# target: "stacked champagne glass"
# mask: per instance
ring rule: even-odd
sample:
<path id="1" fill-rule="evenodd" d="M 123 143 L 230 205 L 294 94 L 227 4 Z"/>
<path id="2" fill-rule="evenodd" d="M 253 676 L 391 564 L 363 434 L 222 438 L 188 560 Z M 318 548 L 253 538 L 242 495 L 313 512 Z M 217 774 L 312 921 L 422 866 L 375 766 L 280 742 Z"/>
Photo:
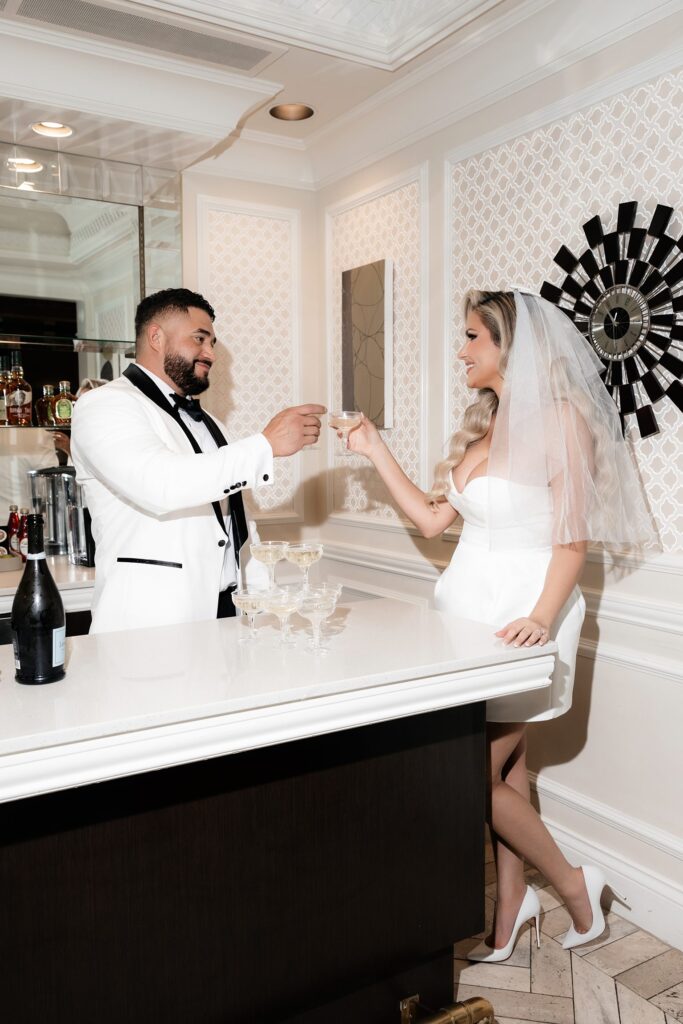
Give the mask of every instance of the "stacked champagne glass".
<path id="1" fill-rule="evenodd" d="M 240 637 L 240 641 L 254 641 L 257 637 L 255 619 L 258 612 L 270 612 L 278 618 L 280 626 L 280 644 L 284 646 L 296 643 L 291 635 L 290 619 L 295 611 L 311 623 L 313 634 L 308 647 L 317 652 L 326 650 L 322 638 L 322 623 L 333 614 L 341 592 L 341 586 L 326 583 L 312 588 L 309 581 L 309 568 L 323 556 L 323 544 L 316 542 L 304 542 L 266 541 L 251 545 L 251 555 L 268 568 L 269 582 L 267 586 L 246 586 L 233 593 L 233 603 L 249 620 L 249 631 Z M 277 585 L 275 579 L 275 567 L 281 560 L 287 560 L 303 571 L 302 585 Z"/>

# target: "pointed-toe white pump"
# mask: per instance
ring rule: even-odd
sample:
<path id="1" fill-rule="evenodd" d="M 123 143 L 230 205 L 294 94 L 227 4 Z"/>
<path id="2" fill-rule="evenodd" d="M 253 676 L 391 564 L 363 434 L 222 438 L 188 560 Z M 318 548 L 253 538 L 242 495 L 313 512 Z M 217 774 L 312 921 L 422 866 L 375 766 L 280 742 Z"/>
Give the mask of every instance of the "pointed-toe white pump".
<path id="1" fill-rule="evenodd" d="M 592 913 L 592 924 L 588 931 L 584 933 L 579 932 L 571 925 L 563 941 L 563 948 L 568 950 L 592 941 L 602 934 L 606 926 L 605 919 L 601 904 L 601 896 L 604 888 L 608 884 L 602 871 L 598 868 L 590 865 L 581 866 Z M 614 893 L 626 904 L 626 898 L 610 885 Z"/>
<path id="2" fill-rule="evenodd" d="M 508 943 L 503 947 L 499 949 L 492 948 L 483 942 L 477 945 L 467 956 L 470 961 L 495 963 L 505 961 L 512 955 L 518 934 L 523 925 L 533 918 L 535 922 L 537 947 L 540 947 L 540 933 L 539 924 L 541 907 L 537 893 L 528 885 L 521 905 Z"/>

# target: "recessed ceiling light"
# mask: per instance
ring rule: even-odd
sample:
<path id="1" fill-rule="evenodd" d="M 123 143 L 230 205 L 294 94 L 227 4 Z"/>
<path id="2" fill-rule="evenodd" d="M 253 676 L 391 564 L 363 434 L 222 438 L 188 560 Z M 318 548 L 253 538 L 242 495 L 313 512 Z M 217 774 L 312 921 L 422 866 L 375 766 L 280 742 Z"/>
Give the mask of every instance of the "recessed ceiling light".
<path id="1" fill-rule="evenodd" d="M 285 103 L 271 107 L 269 111 L 270 115 L 277 119 L 288 121 L 297 121 L 309 118 L 315 113 L 312 107 L 302 103 Z"/>
<path id="2" fill-rule="evenodd" d="M 64 138 L 73 135 L 73 128 L 60 122 L 46 121 L 42 121 L 31 124 L 31 129 L 37 134 L 50 137 Z"/>
<path id="3" fill-rule="evenodd" d="M 8 158 L 7 162 L 10 167 L 15 170 L 22 173 L 36 173 L 44 169 L 42 164 L 29 158 L 22 158 L 16 157 L 14 158 Z"/>

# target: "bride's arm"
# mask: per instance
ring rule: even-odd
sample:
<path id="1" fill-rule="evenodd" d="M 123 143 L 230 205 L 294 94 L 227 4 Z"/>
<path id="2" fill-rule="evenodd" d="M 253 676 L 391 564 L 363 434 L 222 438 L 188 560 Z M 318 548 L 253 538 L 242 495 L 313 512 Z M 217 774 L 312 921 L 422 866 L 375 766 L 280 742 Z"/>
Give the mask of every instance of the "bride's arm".
<path id="1" fill-rule="evenodd" d="M 544 645 L 547 641 L 554 622 L 581 577 L 586 558 L 587 542 L 578 542 L 564 545 L 555 545 L 547 571 L 543 589 L 539 598 L 528 617 L 515 620 L 496 632 L 496 636 L 501 637 L 506 645 L 512 643 L 516 646 Z"/>
<path id="2" fill-rule="evenodd" d="M 431 538 L 439 535 L 454 522 L 458 514 L 448 502 L 440 502 L 436 509 L 426 503 L 426 494 L 408 478 L 384 443 L 375 425 L 364 416 L 361 425 L 349 434 L 349 449 L 354 452 L 366 456 L 374 465 L 393 498 L 403 512 L 414 524 L 424 537 Z"/>

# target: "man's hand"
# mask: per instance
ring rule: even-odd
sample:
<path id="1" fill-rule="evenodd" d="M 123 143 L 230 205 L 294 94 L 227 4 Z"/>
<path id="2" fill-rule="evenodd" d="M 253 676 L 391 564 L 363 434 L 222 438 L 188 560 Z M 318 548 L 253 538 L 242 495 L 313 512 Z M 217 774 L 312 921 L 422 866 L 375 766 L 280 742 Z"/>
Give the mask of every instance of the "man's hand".
<path id="1" fill-rule="evenodd" d="M 308 404 L 285 409 L 277 414 L 268 424 L 262 432 L 272 447 L 274 456 L 288 456 L 300 451 L 304 446 L 314 444 L 318 439 L 321 425 L 319 416 L 326 412 L 326 408 L 320 405 Z"/>

